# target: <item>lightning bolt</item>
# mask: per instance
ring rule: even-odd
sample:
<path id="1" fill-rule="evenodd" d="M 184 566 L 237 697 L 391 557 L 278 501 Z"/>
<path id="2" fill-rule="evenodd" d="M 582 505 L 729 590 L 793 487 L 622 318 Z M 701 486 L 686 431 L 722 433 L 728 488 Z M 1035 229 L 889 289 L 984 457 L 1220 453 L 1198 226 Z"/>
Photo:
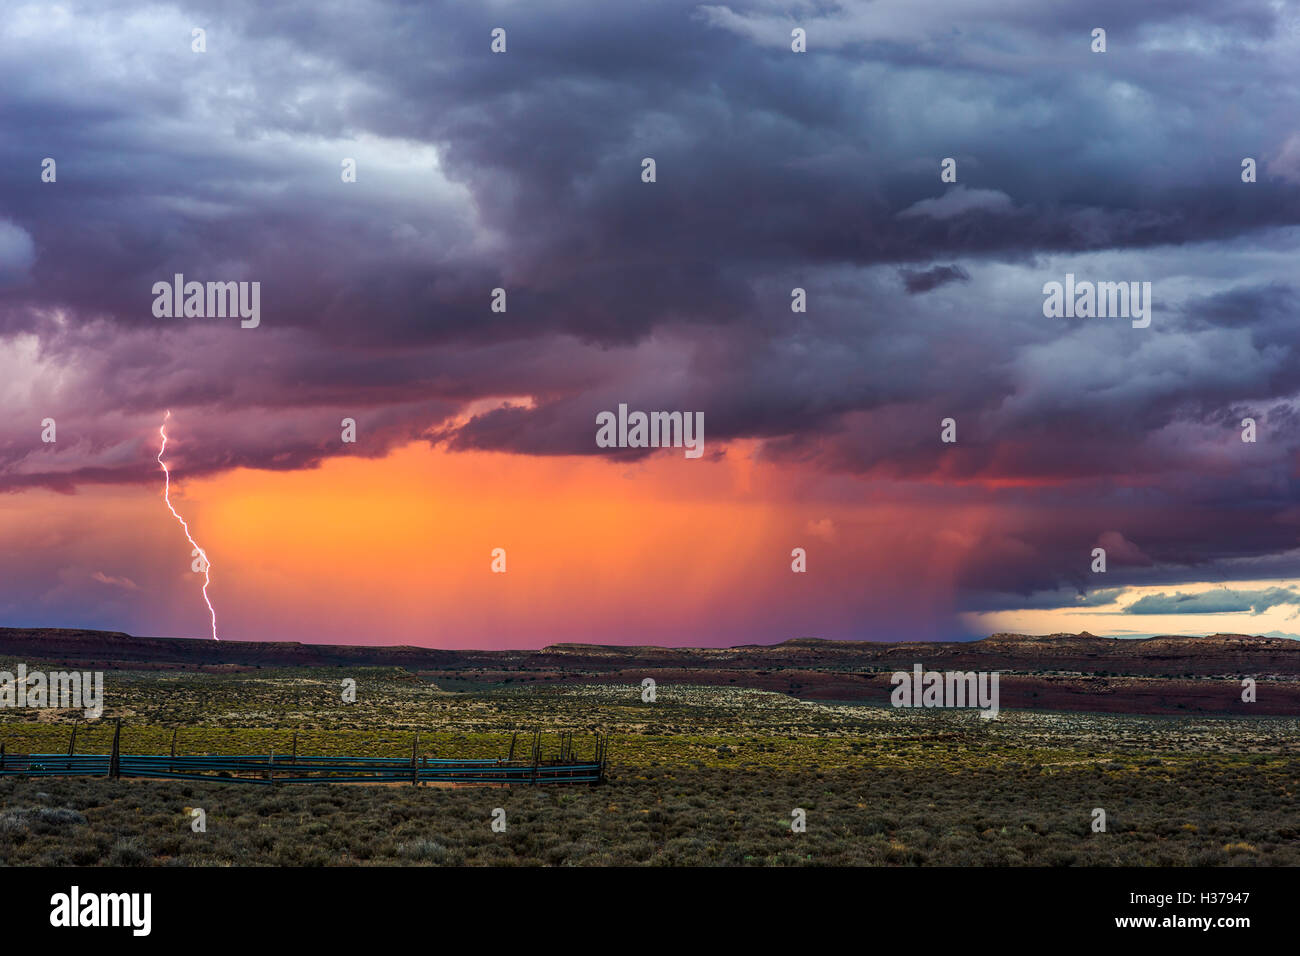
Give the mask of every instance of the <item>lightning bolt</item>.
<path id="1" fill-rule="evenodd" d="M 171 513 L 181 525 L 188 540 L 203 560 L 205 581 L 202 591 L 204 600 L 210 613 L 213 639 L 218 641 L 215 611 L 208 596 L 208 589 L 210 582 L 210 564 L 204 551 L 194 540 L 184 519 L 171 504 L 169 495 L 170 483 L 170 475 L 169 470 L 163 459 L 167 441 L 165 425 L 170 416 L 170 410 L 167 411 L 159 431 L 162 441 L 157 460 L 163 470 L 165 479 L 164 490 L 164 500 Z"/>

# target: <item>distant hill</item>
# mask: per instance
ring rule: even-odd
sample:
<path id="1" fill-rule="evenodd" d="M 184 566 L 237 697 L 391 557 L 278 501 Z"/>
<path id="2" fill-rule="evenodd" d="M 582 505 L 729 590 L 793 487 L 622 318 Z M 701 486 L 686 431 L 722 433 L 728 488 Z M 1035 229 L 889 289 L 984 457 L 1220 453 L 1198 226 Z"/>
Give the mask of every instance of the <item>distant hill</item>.
<path id="1" fill-rule="evenodd" d="M 65 629 L 0 628 L 0 656 L 128 668 L 149 665 L 252 667 L 395 666 L 418 670 L 557 668 L 593 671 L 624 669 L 638 664 L 732 670 L 774 667 L 910 669 L 914 662 L 934 669 L 1023 670 L 1088 673 L 1108 672 L 1150 676 L 1272 675 L 1300 678 L 1300 641 L 1234 634 L 1118 639 L 1082 634 L 1027 635 L 999 633 L 979 641 L 877 643 L 798 638 L 774 645 L 744 645 L 726 648 L 686 648 L 577 644 L 556 644 L 536 650 L 450 650 L 401 645 L 381 646 L 284 642 L 250 642 L 135 636 L 121 632 Z"/>
<path id="2" fill-rule="evenodd" d="M 453 650 L 403 646 L 373 646 L 138 637 L 120 632 L 61 629 L 0 628 L 0 658 L 97 669 L 230 670 L 306 667 L 400 667 L 455 688 L 456 682 L 639 682 L 648 675 L 660 682 L 750 687 L 778 691 L 813 700 L 887 702 L 890 673 L 920 665 L 926 670 L 999 671 L 1004 708 L 1162 713 L 1189 712 L 1300 715 L 1300 640 L 1232 634 L 1119 639 L 1083 634 L 1026 635 L 999 633 L 974 642 L 853 642 L 798 638 L 780 644 L 709 648 L 558 644 L 535 650 Z M 1253 705 L 1240 703 L 1240 678 L 1249 676 L 1270 685 Z"/>

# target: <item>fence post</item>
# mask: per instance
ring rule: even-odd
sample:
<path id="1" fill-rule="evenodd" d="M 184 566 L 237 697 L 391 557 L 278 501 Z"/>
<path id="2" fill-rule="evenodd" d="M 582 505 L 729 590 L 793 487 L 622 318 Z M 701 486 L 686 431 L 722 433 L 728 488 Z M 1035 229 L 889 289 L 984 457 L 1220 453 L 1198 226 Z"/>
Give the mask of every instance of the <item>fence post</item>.
<path id="1" fill-rule="evenodd" d="M 296 761 L 298 749 L 298 734 L 296 731 L 293 736 L 293 751 L 292 760 L 296 765 Z"/>
<path id="2" fill-rule="evenodd" d="M 270 750 L 267 775 L 270 786 L 274 788 L 275 786 L 274 767 L 274 750 L 272 746 Z"/>
<path id="3" fill-rule="evenodd" d="M 70 758 L 74 756 L 75 748 L 76 734 L 78 721 L 74 719 L 68 751 L 68 757 Z M 67 769 L 72 769 L 71 760 L 67 765 Z"/>
<path id="4" fill-rule="evenodd" d="M 110 759 L 109 772 L 109 778 L 116 780 L 120 779 L 120 740 L 121 718 L 117 718 Z"/>
<path id="5" fill-rule="evenodd" d="M 512 737 L 507 761 L 512 761 L 518 732 L 516 731 Z"/>
<path id="6" fill-rule="evenodd" d="M 419 736 L 417 731 L 413 740 L 411 760 L 411 774 L 413 786 L 418 786 L 418 774 L 417 751 Z"/>

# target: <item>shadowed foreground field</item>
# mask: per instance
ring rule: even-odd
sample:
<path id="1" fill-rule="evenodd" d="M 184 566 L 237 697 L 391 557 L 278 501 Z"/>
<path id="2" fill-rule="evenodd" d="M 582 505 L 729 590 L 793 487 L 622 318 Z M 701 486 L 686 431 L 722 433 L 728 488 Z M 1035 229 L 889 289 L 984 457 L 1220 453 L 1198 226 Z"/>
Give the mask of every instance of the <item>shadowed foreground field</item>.
<path id="1" fill-rule="evenodd" d="M 182 752 L 288 752 L 298 730 L 300 752 L 409 755 L 415 732 L 429 755 L 504 756 L 513 731 L 574 729 L 581 756 L 586 728 L 613 731 L 610 780 L 605 786 L 541 789 L 330 786 L 268 788 L 248 785 L 62 778 L 0 778 L 0 863 L 59 865 L 459 865 L 721 864 L 726 865 L 1300 865 L 1300 815 L 1295 794 L 1300 768 L 1293 746 L 1300 719 L 1137 717 L 1006 711 L 994 722 L 970 712 L 914 711 L 813 703 L 752 689 L 660 686 L 655 703 L 642 703 L 639 687 L 611 685 L 532 688 L 486 685 L 455 694 L 393 669 L 349 672 L 358 681 L 358 704 L 341 704 L 336 670 L 300 670 L 231 675 L 109 673 L 105 719 L 78 728 L 77 752 L 107 752 L 111 717 L 122 716 L 124 751 L 166 753 L 176 727 Z M 8 752 L 66 751 L 71 723 L 63 713 L 10 711 L 0 725 Z M 191 832 L 191 808 L 206 812 L 207 833 Z M 1093 808 L 1106 810 L 1107 833 L 1092 833 Z M 807 832 L 791 832 L 793 809 L 806 811 Z M 490 829 L 496 807 L 506 810 L 506 833 Z"/>

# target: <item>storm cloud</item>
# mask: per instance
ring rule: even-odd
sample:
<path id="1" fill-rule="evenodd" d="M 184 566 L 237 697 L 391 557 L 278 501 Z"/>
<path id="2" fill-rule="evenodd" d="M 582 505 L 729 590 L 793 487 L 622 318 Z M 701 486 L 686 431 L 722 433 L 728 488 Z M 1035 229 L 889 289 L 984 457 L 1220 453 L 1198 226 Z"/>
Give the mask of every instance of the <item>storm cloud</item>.
<path id="1" fill-rule="evenodd" d="M 824 5 L 790 15 L 787 5 L 660 2 L 525 4 L 231 2 L 212 10 L 116 3 L 18 4 L 0 25 L 4 136 L 0 146 L 0 489 L 56 489 L 153 480 L 152 445 L 163 408 L 177 419 L 176 462 L 189 474 L 311 467 L 337 453 L 340 418 L 363 422 L 357 453 L 376 457 L 412 440 L 538 456 L 595 455 L 594 414 L 618 406 L 702 410 L 713 447 L 753 439 L 765 458 L 856 481 L 910 484 L 940 507 L 1005 506 L 1009 518 L 968 542 L 973 558 L 954 573 L 967 608 L 999 606 L 1007 594 L 1067 606 L 1088 587 L 1087 554 L 1109 534 L 1117 586 L 1206 571 L 1233 577 L 1261 560 L 1294 574 L 1300 436 L 1296 257 L 1300 202 L 1300 119 L 1291 74 L 1300 51 L 1300 15 L 1260 2 Z M 179 273 L 198 281 L 260 281 L 263 322 L 253 331 L 224 318 L 154 318 L 150 287 Z M 1153 323 L 1043 317 L 1043 284 L 1065 277 L 1153 283 Z M 59 421 L 57 452 L 36 440 L 44 417 Z M 1090 52 L 1091 25 L 1107 26 L 1108 52 Z M 807 28 L 808 53 L 790 52 L 791 27 Z M 508 53 L 490 53 L 490 30 L 507 29 Z M 957 420 L 958 442 L 937 441 L 945 417 Z M 792 289 L 806 289 L 807 312 L 791 312 Z M 206 53 L 191 52 L 193 27 L 206 29 Z M 940 181 L 942 159 L 956 160 L 957 182 Z M 1258 182 L 1242 182 L 1245 157 L 1257 160 Z M 57 161 L 57 182 L 41 182 L 44 158 Z M 643 158 L 656 160 L 656 182 L 641 182 Z M 506 289 L 507 311 L 490 310 L 493 289 Z M 1258 442 L 1241 442 L 1245 418 L 1256 421 Z M 346 158 L 356 160 L 356 183 L 340 179 Z"/>
<path id="2" fill-rule="evenodd" d="M 1254 591 L 1239 591 L 1226 589 L 1193 594 L 1184 593 L 1147 595 L 1125 608 L 1125 613 L 1135 614 L 1206 613 L 1252 612 L 1257 615 L 1274 606 L 1300 604 L 1300 594 L 1290 588 L 1272 588 Z"/>

